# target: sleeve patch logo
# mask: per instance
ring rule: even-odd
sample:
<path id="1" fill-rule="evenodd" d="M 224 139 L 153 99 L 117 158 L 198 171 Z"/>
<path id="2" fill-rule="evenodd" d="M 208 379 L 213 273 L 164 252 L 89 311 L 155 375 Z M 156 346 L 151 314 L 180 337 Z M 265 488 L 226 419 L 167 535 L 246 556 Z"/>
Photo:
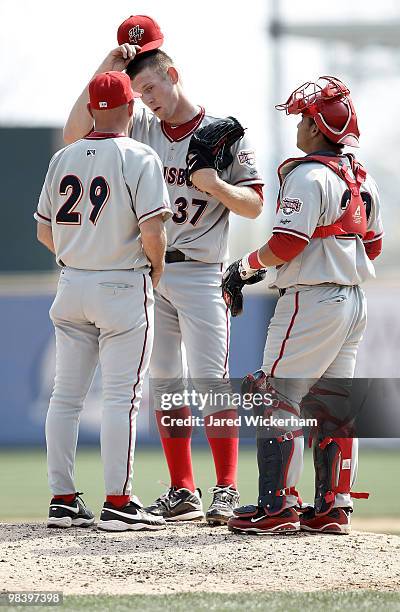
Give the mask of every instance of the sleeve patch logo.
<path id="1" fill-rule="evenodd" d="M 240 150 L 237 155 L 238 160 L 239 164 L 247 166 L 251 168 L 255 166 L 255 152 L 252 150 Z"/>
<path id="2" fill-rule="evenodd" d="M 300 199 L 296 198 L 290 198 L 286 197 L 281 201 L 280 206 L 281 211 L 282 210 L 283 214 L 288 216 L 293 214 L 294 212 L 299 213 L 300 213 L 303 203 Z"/>

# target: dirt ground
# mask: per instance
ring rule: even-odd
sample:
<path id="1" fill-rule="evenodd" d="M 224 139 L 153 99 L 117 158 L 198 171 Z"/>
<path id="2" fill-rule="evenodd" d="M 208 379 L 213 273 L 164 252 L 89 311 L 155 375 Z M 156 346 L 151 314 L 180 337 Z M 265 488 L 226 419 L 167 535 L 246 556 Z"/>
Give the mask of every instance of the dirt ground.
<path id="1" fill-rule="evenodd" d="M 224 528 L 211 528 L 204 523 L 174 524 L 164 531 L 111 534 L 98 531 L 94 528 L 84 529 L 52 530 L 39 523 L 2 523 L 0 527 L 0 584 L 2 590 L 56 590 L 68 594 L 153 594 L 202 591 L 229 592 L 289 590 L 294 591 L 310 591 L 327 589 L 356 590 L 362 588 L 384 591 L 400 591 L 400 536 L 355 531 L 349 536 L 315 535 L 307 534 L 264 536 L 243 536 L 231 534 Z"/>

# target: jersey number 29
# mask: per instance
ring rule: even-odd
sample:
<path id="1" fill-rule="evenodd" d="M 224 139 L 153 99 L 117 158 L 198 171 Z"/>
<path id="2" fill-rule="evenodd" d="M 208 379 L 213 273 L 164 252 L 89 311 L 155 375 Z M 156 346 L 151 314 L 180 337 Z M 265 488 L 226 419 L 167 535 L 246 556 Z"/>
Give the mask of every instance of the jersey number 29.
<path id="1" fill-rule="evenodd" d="M 82 198 L 84 190 L 81 180 L 75 175 L 65 175 L 60 183 L 59 192 L 61 196 L 68 196 L 66 201 L 59 209 L 56 215 L 56 221 L 58 224 L 71 225 L 81 225 L 81 213 L 75 210 Z M 89 189 L 89 198 L 93 208 L 90 214 L 89 219 L 95 226 L 110 196 L 110 188 L 105 178 L 101 176 L 97 176 L 91 181 Z"/>

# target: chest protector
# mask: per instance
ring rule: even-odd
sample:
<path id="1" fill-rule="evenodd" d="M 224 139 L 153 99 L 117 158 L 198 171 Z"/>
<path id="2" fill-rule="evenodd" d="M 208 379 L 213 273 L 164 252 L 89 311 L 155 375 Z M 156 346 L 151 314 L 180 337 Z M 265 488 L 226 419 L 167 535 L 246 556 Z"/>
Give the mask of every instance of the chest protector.
<path id="1" fill-rule="evenodd" d="M 362 240 L 368 238 L 367 225 L 367 217 L 365 204 L 361 196 L 361 187 L 367 175 L 366 171 L 360 163 L 356 161 L 352 154 L 345 155 L 349 161 L 354 178 L 351 174 L 347 165 L 340 157 L 336 156 L 316 155 L 318 154 L 297 158 L 291 158 L 282 163 L 278 169 L 278 174 L 281 186 L 286 176 L 295 168 L 302 163 L 317 162 L 323 164 L 329 168 L 345 182 L 350 192 L 350 200 L 343 214 L 333 223 L 329 225 L 317 227 L 314 232 L 311 238 L 325 238 L 333 236 L 359 235 Z M 278 209 L 280 204 L 278 200 Z"/>

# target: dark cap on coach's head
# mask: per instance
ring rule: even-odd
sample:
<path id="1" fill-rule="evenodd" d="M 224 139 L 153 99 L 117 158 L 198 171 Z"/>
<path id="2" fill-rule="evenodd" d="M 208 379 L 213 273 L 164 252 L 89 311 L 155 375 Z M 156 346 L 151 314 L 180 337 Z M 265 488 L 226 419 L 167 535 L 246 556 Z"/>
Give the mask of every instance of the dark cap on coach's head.
<path id="1" fill-rule="evenodd" d="M 127 74 L 116 71 L 108 71 L 110 72 L 101 73 L 95 76 L 89 84 L 89 105 L 92 110 L 109 110 L 127 104 L 135 97 L 140 97 L 140 94 L 132 91 L 131 82 Z"/>
<path id="2" fill-rule="evenodd" d="M 128 43 L 132 45 L 139 45 L 142 49 L 137 53 L 141 53 L 159 48 L 163 43 L 164 37 L 159 26 L 155 20 L 150 17 L 143 15 L 138 15 L 136 16 L 131 16 L 127 19 L 119 26 L 117 34 L 118 44 L 121 45 L 125 43 Z"/>

